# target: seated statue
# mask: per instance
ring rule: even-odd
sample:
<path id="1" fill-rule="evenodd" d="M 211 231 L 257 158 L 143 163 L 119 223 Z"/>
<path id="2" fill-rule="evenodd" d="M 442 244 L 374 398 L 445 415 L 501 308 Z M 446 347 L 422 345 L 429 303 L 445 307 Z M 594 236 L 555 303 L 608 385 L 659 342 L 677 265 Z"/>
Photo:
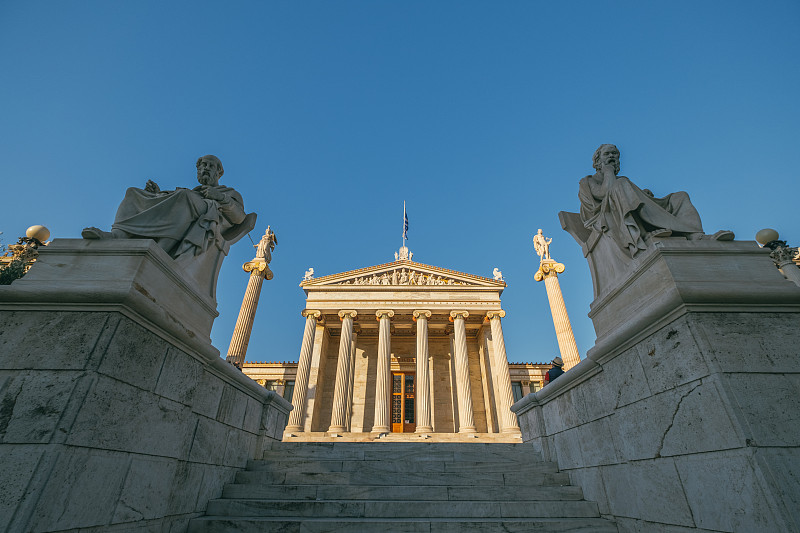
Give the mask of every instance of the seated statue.
<path id="1" fill-rule="evenodd" d="M 645 234 L 661 237 L 674 236 L 684 236 L 689 239 L 697 239 L 704 235 L 700 218 L 687 193 L 677 192 L 669 194 L 662 198 L 657 198 L 647 189 L 640 189 L 626 177 L 617 175 L 620 169 L 619 152 L 615 145 L 603 144 L 593 154 L 593 166 L 597 172 L 582 179 L 579 184 L 580 214 L 585 227 L 603 233 L 607 233 L 623 251 L 633 257 L 647 247 L 644 241 Z"/>
<path id="2" fill-rule="evenodd" d="M 721 240 L 733 240 L 734 236 L 731 231 L 720 231 L 712 236 L 705 235 L 699 215 L 686 192 L 675 192 L 658 199 L 649 189 L 641 189 L 626 177 L 618 175 L 620 168 L 620 153 L 615 145 L 603 144 L 593 154 L 593 166 L 597 173 L 584 177 L 579 183 L 580 214 L 560 212 L 561 225 L 584 247 L 584 253 L 589 260 L 595 287 L 595 296 L 617 275 L 627 270 L 627 265 L 652 244 L 654 238 L 678 237 L 691 240 L 710 238 Z"/>
<path id="3" fill-rule="evenodd" d="M 219 179 L 224 173 L 221 161 L 213 155 L 206 155 L 196 161 L 198 185 L 195 189 L 177 188 L 173 191 L 161 191 L 157 184 L 149 180 L 144 189 L 129 187 L 118 209 L 110 232 L 91 227 L 83 229 L 82 236 L 86 239 L 152 239 L 190 274 L 205 292 L 214 298 L 217 277 L 223 256 L 227 254 L 230 245 L 236 242 L 254 227 L 256 214 L 245 214 L 242 196 L 233 189 L 219 184 Z"/>

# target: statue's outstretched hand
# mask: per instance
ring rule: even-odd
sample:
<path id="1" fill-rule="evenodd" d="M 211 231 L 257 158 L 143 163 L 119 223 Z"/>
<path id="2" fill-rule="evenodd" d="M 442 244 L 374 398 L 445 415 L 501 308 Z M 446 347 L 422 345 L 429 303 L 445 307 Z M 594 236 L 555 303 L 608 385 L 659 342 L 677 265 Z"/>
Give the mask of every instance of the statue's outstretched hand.
<path id="1" fill-rule="evenodd" d="M 144 190 L 148 192 L 155 193 L 161 192 L 161 190 L 157 183 L 151 180 L 147 180 Z"/>

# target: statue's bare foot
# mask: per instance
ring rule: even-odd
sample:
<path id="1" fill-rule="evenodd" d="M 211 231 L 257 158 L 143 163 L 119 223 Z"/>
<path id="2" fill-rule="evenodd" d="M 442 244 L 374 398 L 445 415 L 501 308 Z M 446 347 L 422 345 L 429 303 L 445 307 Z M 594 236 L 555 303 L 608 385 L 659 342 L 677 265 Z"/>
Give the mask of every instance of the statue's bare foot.
<path id="1" fill-rule="evenodd" d="M 726 230 L 720 230 L 715 233 L 712 238 L 719 241 L 734 241 L 735 235 L 732 231 Z"/>
<path id="2" fill-rule="evenodd" d="M 101 230 L 95 227 L 89 227 L 83 229 L 81 234 L 84 239 L 108 239 L 113 238 L 112 233 Z"/>

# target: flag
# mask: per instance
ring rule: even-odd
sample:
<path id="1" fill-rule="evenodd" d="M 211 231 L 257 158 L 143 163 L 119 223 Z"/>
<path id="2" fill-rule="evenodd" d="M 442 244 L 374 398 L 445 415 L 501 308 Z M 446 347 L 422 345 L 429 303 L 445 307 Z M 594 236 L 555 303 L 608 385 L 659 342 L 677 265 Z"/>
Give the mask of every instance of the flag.
<path id="1" fill-rule="evenodd" d="M 404 239 L 408 239 L 407 233 L 408 231 L 409 226 L 407 214 L 405 210 L 405 205 L 404 208 L 404 226 L 403 237 Z"/>

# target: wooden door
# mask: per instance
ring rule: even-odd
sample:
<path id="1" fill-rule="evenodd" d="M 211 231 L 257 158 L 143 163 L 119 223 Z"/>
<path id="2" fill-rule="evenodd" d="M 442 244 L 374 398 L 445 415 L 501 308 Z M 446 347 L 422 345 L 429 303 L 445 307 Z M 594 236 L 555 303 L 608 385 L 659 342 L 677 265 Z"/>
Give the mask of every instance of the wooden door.
<path id="1" fill-rule="evenodd" d="M 392 411 L 391 415 L 392 423 L 392 432 L 414 432 L 416 428 L 415 419 L 415 378 L 414 373 L 404 372 L 392 373 Z"/>

